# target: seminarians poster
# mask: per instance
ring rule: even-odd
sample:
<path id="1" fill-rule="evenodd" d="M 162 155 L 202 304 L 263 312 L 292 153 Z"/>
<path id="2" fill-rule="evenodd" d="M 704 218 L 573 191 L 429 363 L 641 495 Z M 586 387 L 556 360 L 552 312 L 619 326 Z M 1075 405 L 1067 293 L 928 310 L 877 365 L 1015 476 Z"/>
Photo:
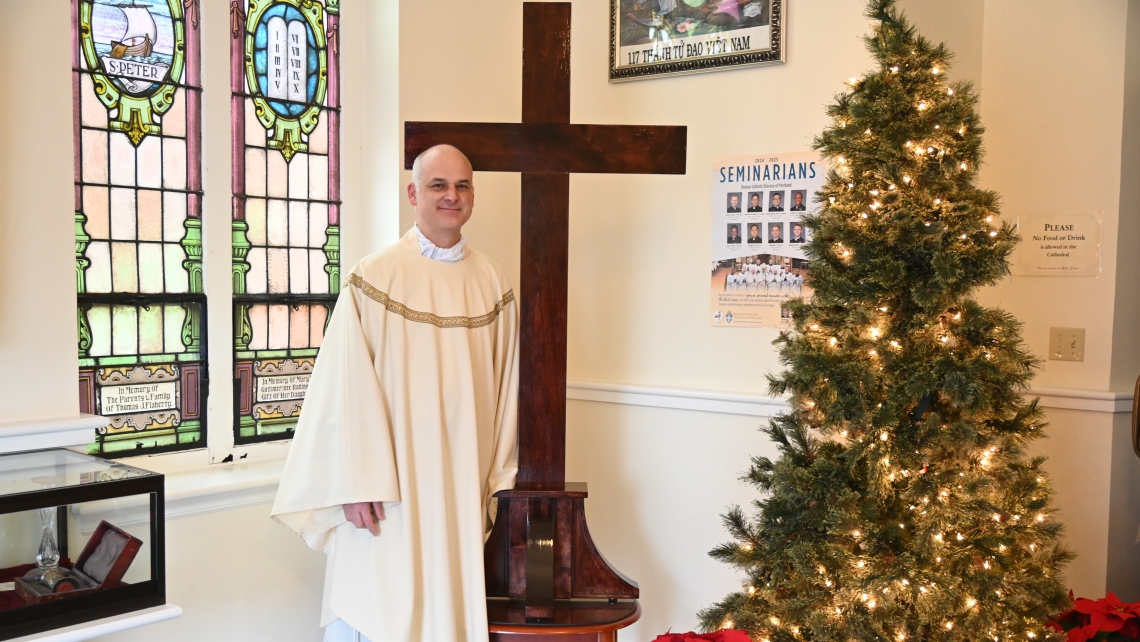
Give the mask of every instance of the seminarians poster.
<path id="1" fill-rule="evenodd" d="M 810 296 L 811 290 L 803 285 L 811 267 L 802 250 L 810 236 L 801 219 L 806 215 L 817 212 L 820 206 L 813 199 L 825 179 L 825 165 L 815 151 L 730 157 L 715 161 L 712 172 L 711 209 L 712 217 L 711 320 L 714 325 L 789 328 L 790 320 L 780 308 L 781 302 L 796 296 Z"/>

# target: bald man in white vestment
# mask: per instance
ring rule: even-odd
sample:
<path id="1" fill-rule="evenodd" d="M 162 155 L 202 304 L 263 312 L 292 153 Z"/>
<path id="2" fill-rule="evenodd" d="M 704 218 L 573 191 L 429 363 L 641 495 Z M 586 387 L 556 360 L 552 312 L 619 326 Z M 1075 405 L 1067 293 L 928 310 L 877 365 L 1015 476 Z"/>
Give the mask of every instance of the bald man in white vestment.
<path id="1" fill-rule="evenodd" d="M 475 203 L 472 169 L 466 157 L 452 146 L 438 146 L 424 152 L 415 162 L 407 196 L 416 209 L 416 224 L 397 244 L 364 258 L 348 274 L 323 341 L 272 512 L 273 517 L 328 555 L 321 621 L 328 642 L 486 642 L 488 637 L 483 561 L 484 537 L 490 526 L 490 496 L 514 485 L 517 469 L 518 307 L 498 264 L 468 246 L 460 233 Z"/>

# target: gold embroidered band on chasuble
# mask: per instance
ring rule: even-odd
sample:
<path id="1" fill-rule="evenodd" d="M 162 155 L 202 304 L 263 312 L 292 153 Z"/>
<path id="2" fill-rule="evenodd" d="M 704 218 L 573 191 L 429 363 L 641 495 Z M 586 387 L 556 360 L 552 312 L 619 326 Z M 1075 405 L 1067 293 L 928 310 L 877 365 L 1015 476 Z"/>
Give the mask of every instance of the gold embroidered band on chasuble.
<path id="1" fill-rule="evenodd" d="M 421 323 L 426 323 L 442 328 L 479 328 L 490 324 L 495 321 L 504 308 L 514 300 L 513 290 L 507 291 L 495 305 L 493 310 L 485 314 L 475 317 L 456 316 L 450 317 L 441 317 L 431 313 L 416 311 L 399 302 L 393 300 L 386 294 L 365 281 L 357 274 L 353 273 L 348 277 L 347 281 L 343 287 L 354 286 L 360 289 L 364 295 L 384 305 L 387 310 L 400 315 L 410 321 Z"/>

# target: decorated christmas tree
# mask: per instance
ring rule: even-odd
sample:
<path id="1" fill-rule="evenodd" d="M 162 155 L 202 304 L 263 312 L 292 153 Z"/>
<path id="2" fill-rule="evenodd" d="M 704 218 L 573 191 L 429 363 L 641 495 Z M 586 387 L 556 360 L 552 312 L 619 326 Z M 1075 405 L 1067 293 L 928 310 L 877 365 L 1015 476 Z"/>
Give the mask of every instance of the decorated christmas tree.
<path id="1" fill-rule="evenodd" d="M 1058 635 L 1043 624 L 1069 603 L 1059 573 L 1071 556 L 1060 542 L 1061 525 L 1052 518 L 1051 491 L 1040 458 L 1025 453 L 1030 442 L 1042 437 L 1042 411 L 1021 397 L 1037 364 L 1020 339 L 1020 324 L 1006 312 L 977 304 L 971 294 L 1008 274 L 1007 259 L 1017 240 L 1014 228 L 999 217 L 997 194 L 974 186 L 983 149 L 976 97 L 968 83 L 946 81 L 951 52 L 917 35 L 890 0 L 870 0 L 867 15 L 876 22 L 866 42 L 878 67 L 850 84 L 828 109 L 832 124 L 814 143 L 834 169 L 818 197 L 821 211 L 805 221 L 815 235 L 807 247 L 814 298 L 788 302 L 795 328 L 777 339 L 785 372 L 769 379 L 772 394 L 787 394 L 792 408 L 765 429 L 781 450 L 778 460 L 756 457 L 746 479 L 763 493 L 753 516 L 736 507 L 723 518 L 734 540 L 710 553 L 747 573 L 745 587 L 699 614 L 705 629 L 743 628 L 757 641 L 1044 640 Z"/>

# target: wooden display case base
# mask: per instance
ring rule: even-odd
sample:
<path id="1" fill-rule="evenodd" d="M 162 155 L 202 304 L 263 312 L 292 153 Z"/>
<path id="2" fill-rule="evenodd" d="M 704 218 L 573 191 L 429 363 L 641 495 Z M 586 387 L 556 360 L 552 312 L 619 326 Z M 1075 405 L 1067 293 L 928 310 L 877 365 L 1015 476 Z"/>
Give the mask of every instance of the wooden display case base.
<path id="1" fill-rule="evenodd" d="M 526 618 L 526 606 L 518 601 L 490 598 L 488 602 L 488 617 L 491 642 L 617 642 L 619 630 L 629 626 L 640 618 L 641 609 L 638 600 L 554 600 L 553 617 L 544 619 Z"/>

